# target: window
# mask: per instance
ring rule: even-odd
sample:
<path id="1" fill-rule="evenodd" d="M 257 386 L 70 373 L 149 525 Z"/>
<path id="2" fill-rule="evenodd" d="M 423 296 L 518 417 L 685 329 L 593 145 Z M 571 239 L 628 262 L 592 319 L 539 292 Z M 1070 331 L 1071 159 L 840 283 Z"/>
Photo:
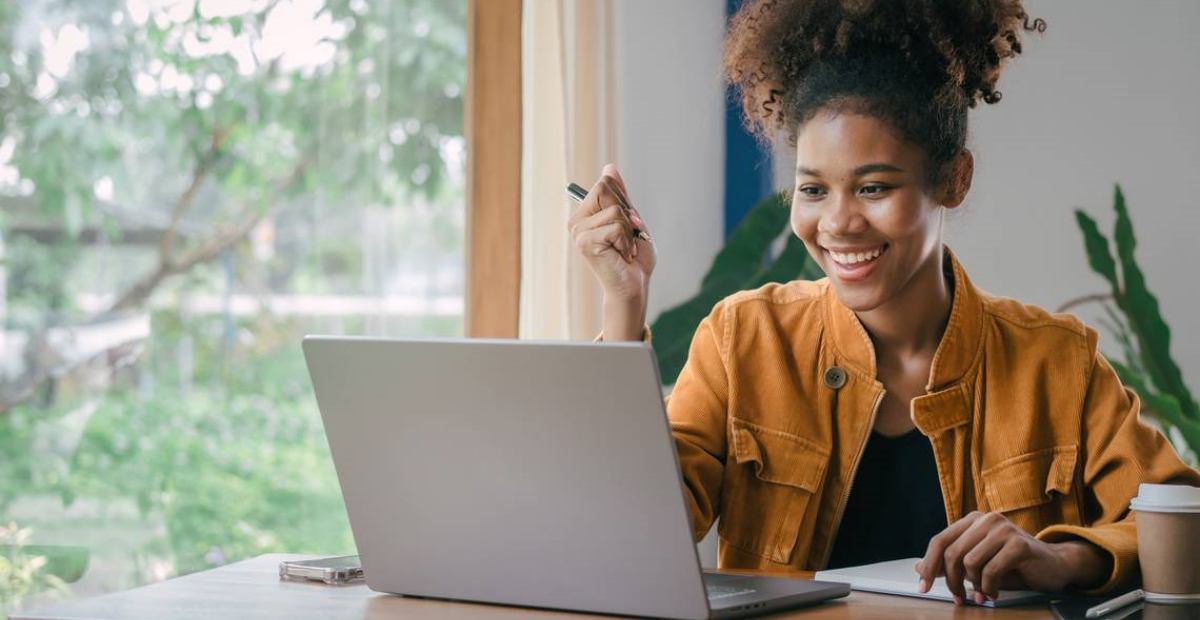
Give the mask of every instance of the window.
<path id="1" fill-rule="evenodd" d="M 304 333 L 456 336 L 463 332 L 465 150 L 462 103 L 466 79 L 466 0 L 24 0 L 0 3 L 0 454 L 0 611 L 12 611 L 51 597 L 94 595 L 273 551 L 353 553 L 353 543 L 299 345 Z"/>

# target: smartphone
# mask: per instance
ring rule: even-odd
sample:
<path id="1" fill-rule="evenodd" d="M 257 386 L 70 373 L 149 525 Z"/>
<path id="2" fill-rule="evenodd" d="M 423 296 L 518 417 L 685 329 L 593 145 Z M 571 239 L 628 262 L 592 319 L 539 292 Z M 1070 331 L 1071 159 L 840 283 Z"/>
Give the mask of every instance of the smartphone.
<path id="1" fill-rule="evenodd" d="M 279 567 L 280 579 L 298 579 L 323 582 L 327 584 L 334 585 L 351 583 L 363 579 L 363 572 L 358 555 L 351 555 L 298 561 L 281 561 Z"/>

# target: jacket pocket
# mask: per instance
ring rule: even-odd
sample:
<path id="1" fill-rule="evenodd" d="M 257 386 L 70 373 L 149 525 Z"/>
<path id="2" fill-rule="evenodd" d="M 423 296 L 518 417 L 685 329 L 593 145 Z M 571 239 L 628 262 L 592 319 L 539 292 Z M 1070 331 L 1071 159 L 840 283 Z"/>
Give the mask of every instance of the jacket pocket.
<path id="1" fill-rule="evenodd" d="M 790 563 L 802 524 L 823 482 L 829 457 L 828 449 L 795 434 L 767 428 L 736 418 L 732 418 L 729 461 L 726 468 L 719 535 L 729 544 L 782 564 Z"/>
<path id="2" fill-rule="evenodd" d="M 1065 445 L 1033 451 L 1009 458 L 981 471 L 985 495 L 991 510 L 1003 513 L 1016 523 L 1028 531 L 1035 531 L 1051 523 L 1064 521 L 1069 508 L 1078 454 L 1077 446 Z"/>

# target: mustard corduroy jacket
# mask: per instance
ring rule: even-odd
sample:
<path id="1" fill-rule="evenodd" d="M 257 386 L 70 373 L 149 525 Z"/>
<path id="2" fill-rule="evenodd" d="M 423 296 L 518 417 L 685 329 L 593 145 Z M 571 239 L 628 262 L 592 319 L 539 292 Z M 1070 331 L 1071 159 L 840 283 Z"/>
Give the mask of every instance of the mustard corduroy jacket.
<path id="1" fill-rule="evenodd" d="M 768 285 L 727 297 L 702 321 L 691 343 L 689 357 L 666 404 L 680 461 L 696 540 L 702 539 L 719 516 L 719 566 L 776 570 L 819 570 L 825 566 L 884 390 L 876 375 L 873 344 L 854 313 L 839 302 L 827 279 Z M 1163 435 L 1140 419 L 1138 395 L 1123 387 L 1111 366 L 1097 350 L 1098 334 L 1071 315 L 1054 314 L 975 289 L 954 254 L 947 252 L 955 281 L 950 319 L 933 361 L 926 393 L 911 401 L 911 419 L 932 444 L 948 524 L 975 510 L 997 512 L 1045 542 L 1085 539 L 1111 553 L 1113 571 L 1098 593 L 1127 586 L 1137 577 L 1135 522 L 1127 506 L 1141 482 L 1200 484 L 1200 474 L 1183 463 Z"/>

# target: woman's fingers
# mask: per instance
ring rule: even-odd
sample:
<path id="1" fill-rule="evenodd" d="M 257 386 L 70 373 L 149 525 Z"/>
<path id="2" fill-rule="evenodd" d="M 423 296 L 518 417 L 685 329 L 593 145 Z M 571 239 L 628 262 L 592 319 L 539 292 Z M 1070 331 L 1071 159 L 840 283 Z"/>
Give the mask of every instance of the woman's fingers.
<path id="1" fill-rule="evenodd" d="M 978 544 L 984 540 L 995 526 L 1004 521 L 1003 517 L 995 513 L 987 513 L 976 517 L 954 542 L 947 546 L 943 556 L 943 567 L 946 577 L 946 585 L 955 596 L 961 599 L 965 599 L 966 593 L 963 581 L 966 576 L 966 569 L 964 565 L 965 558 Z"/>
<path id="2" fill-rule="evenodd" d="M 614 196 L 619 204 L 628 210 L 632 207 L 624 190 L 618 182 L 611 176 L 605 175 L 601 177 L 601 182 L 605 184 L 606 190 Z"/>
<path id="3" fill-rule="evenodd" d="M 633 237 L 633 224 L 629 215 L 625 210 L 618 205 L 613 204 L 606 207 L 598 213 L 585 220 L 583 225 L 590 228 L 606 224 L 612 222 L 618 222 L 623 225 L 631 238 Z"/>
<path id="4" fill-rule="evenodd" d="M 1002 547 L 981 570 L 981 585 L 983 593 L 988 597 L 994 599 L 998 597 L 1002 585 L 1007 577 L 1016 567 L 1024 555 L 1026 546 L 1021 538 L 1015 537 L 1008 537 Z"/>
<path id="5" fill-rule="evenodd" d="M 611 205 L 621 204 L 621 199 L 616 192 L 611 189 L 612 180 L 606 180 L 606 176 L 602 176 L 592 186 L 584 199 L 577 207 L 573 209 L 568 220 L 568 230 L 573 229 L 576 224 L 602 211 L 607 207 Z"/>
<path id="6" fill-rule="evenodd" d="M 617 223 L 621 225 L 630 241 L 629 246 L 633 248 L 632 240 L 633 238 L 633 225 L 628 216 L 618 205 L 610 205 L 599 212 L 579 222 L 575 230 L 579 232 L 584 232 L 613 223 Z M 577 234 L 574 230 L 572 234 Z"/>
<path id="7" fill-rule="evenodd" d="M 632 239 L 626 232 L 626 228 L 619 222 L 612 222 L 585 231 L 576 238 L 577 247 L 586 255 L 597 256 L 610 249 L 614 249 L 621 255 L 622 259 L 628 262 L 633 261 L 630 255 L 632 243 Z"/>
<path id="8" fill-rule="evenodd" d="M 953 593 L 956 603 L 961 603 L 966 597 L 964 579 L 972 582 L 976 602 L 982 603 L 985 596 L 995 599 L 1004 580 L 1024 558 L 1028 546 L 1024 532 L 1015 526 L 1003 514 L 973 512 L 949 527 L 931 540 L 926 556 L 916 567 L 922 578 L 923 586 L 941 573 L 945 575 L 947 588 Z M 926 585 L 921 591 L 929 591 Z"/>
<path id="9" fill-rule="evenodd" d="M 571 212 L 567 225 L 571 236 L 581 248 L 589 242 L 594 242 L 596 235 L 590 235 L 585 239 L 581 238 L 592 230 L 619 222 L 626 232 L 625 238 L 618 241 L 614 238 L 610 246 L 618 251 L 626 261 L 632 262 L 641 255 L 645 255 L 638 261 L 648 270 L 654 267 L 654 249 L 652 244 L 643 246 L 642 242 L 650 243 L 647 225 L 636 210 L 631 207 L 624 182 L 615 166 L 608 164 L 593 185 L 580 205 Z M 592 247 L 584 252 L 589 256 L 597 254 L 596 248 Z"/>
<path id="10" fill-rule="evenodd" d="M 925 555 L 915 568 L 921 578 L 921 592 L 927 592 L 932 585 L 935 578 L 944 574 L 943 558 L 945 551 L 982 513 L 972 512 L 949 526 L 931 539 Z"/>
<path id="11" fill-rule="evenodd" d="M 620 173 L 615 164 L 609 163 L 604 166 L 602 170 L 602 175 L 609 177 L 615 182 L 615 186 L 619 189 L 622 198 L 627 198 L 628 194 L 627 187 Z M 627 200 L 625 205 L 631 205 Z"/>
<path id="12" fill-rule="evenodd" d="M 632 217 L 636 212 L 628 196 L 628 192 L 622 179 L 616 169 L 611 163 L 605 166 L 605 171 L 600 180 L 605 184 L 605 188 L 613 195 L 617 198 L 618 203 L 626 209 L 626 213 Z M 642 227 L 635 223 L 635 225 L 639 231 L 646 232 Z"/>
<path id="13" fill-rule="evenodd" d="M 644 221 L 631 204 L 623 180 L 612 164 L 607 164 L 600 178 L 595 182 L 582 203 L 572 211 L 567 224 L 568 230 L 573 230 L 579 222 L 593 216 L 614 204 L 622 206 L 626 219 L 638 218 L 636 222 L 631 222 L 631 227 L 639 231 L 647 232 Z"/>
<path id="14" fill-rule="evenodd" d="M 647 224 L 640 214 L 640 212 L 635 208 L 631 208 L 629 211 L 629 216 L 632 223 L 638 230 L 645 232 L 648 237 L 653 238 Z"/>
<path id="15" fill-rule="evenodd" d="M 982 577 L 983 571 L 1004 546 L 1008 539 L 1006 531 L 1002 528 L 994 528 L 963 557 L 963 565 L 966 579 L 972 583 L 972 587 L 976 594 L 976 602 L 982 602 L 981 597 L 986 593 Z"/>
<path id="16" fill-rule="evenodd" d="M 574 230 L 577 224 L 602 210 L 600 201 L 600 197 L 593 189 L 580 204 L 579 204 L 572 210 L 567 224 L 568 230 Z M 614 201 L 610 200 L 609 205 Z"/>

